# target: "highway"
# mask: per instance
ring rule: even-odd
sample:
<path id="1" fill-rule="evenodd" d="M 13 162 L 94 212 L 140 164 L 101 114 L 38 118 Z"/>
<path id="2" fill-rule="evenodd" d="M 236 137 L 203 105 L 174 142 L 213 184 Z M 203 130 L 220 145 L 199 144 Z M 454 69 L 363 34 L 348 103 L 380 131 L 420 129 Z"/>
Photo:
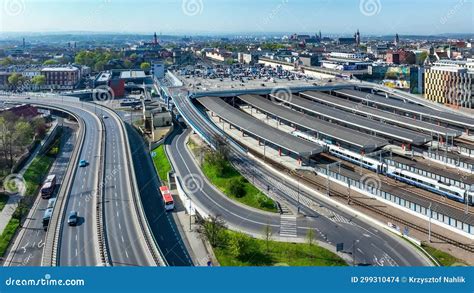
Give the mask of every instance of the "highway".
<path id="1" fill-rule="evenodd" d="M 101 202 L 98 190 L 103 189 L 105 202 L 104 215 L 106 247 L 109 254 L 106 261 L 113 265 L 137 265 L 144 266 L 155 265 L 145 241 L 142 233 L 137 224 L 137 214 L 131 203 L 132 190 L 126 165 L 128 156 L 124 147 L 124 138 L 121 134 L 120 122 L 113 113 L 106 109 L 89 103 L 79 102 L 77 98 L 67 97 L 37 96 L 27 100 L 23 97 L 9 98 L 1 98 L 7 100 L 56 107 L 75 113 L 85 122 L 85 136 L 81 147 L 79 159 L 86 159 L 90 165 L 80 168 L 75 161 L 75 170 L 72 174 L 73 178 L 70 192 L 67 196 L 67 201 L 60 235 L 57 261 L 59 266 L 90 266 L 105 265 L 100 258 L 96 208 L 97 202 Z M 71 227 L 67 225 L 67 217 L 72 210 L 78 211 L 79 221 L 77 226 Z M 105 147 L 102 152 L 101 140 L 105 129 Z M 99 168 L 103 168 L 104 177 L 99 179 Z M 105 154 L 104 161 L 101 167 L 101 156 Z M 103 114 L 110 118 L 102 119 Z"/>
<path id="2" fill-rule="evenodd" d="M 148 151 L 148 146 L 137 132 L 128 125 L 127 125 L 132 155 L 132 159 L 134 162 L 136 176 L 141 198 L 147 219 L 151 230 L 168 264 L 172 266 L 192 266 L 193 264 L 179 233 L 172 215 L 166 212 L 159 191 L 161 184 L 155 170 Z"/>
<path id="3" fill-rule="evenodd" d="M 107 219 L 105 226 L 108 243 L 110 258 L 112 265 L 141 266 L 150 266 L 155 265 L 145 243 L 139 227 L 136 220 L 132 219 L 136 217 L 131 201 L 132 191 L 128 174 L 127 163 L 127 157 L 125 154 L 124 146 L 126 142 L 121 132 L 120 122 L 111 114 L 106 112 L 107 118 L 103 120 L 106 131 L 105 167 L 104 188 L 105 220 Z"/>
<path id="4" fill-rule="evenodd" d="M 300 195 L 316 203 L 317 208 L 311 210 L 306 206 L 302 206 L 301 210 L 306 216 L 295 217 L 296 229 L 294 236 L 304 237 L 309 228 L 316 230 L 318 239 L 332 245 L 342 242 L 347 252 L 354 252 L 356 256 L 356 262 L 361 265 L 418 266 L 430 265 L 430 262 L 415 249 L 402 240 L 359 219 L 345 213 L 327 204 L 313 195 L 300 190 Z M 202 179 L 202 189 L 192 191 L 192 198 L 212 213 L 221 215 L 229 226 L 255 234 L 262 235 L 265 226 L 270 225 L 274 232 L 288 229 L 286 228 L 287 220 L 283 220 L 279 214 L 271 214 L 246 207 L 231 201 Z M 280 197 L 284 198 L 295 206 L 298 204 L 296 200 L 298 187 L 270 171 L 258 163 L 250 159 L 231 143 L 236 162 L 264 186 L 279 187 L 272 190 Z M 186 149 L 185 142 L 186 131 L 182 132 L 178 130 L 167 146 L 167 151 L 171 156 L 176 173 L 182 178 L 189 174 L 199 177 L 203 176 Z M 174 95 L 174 102 L 182 115 L 209 138 L 221 132 L 208 120 L 191 104 L 187 97 L 180 95 Z M 305 204 L 302 199 L 301 204 Z"/>
<path id="5" fill-rule="evenodd" d="M 95 209 L 97 197 L 96 192 L 99 179 L 98 176 L 100 164 L 100 146 L 102 127 L 97 116 L 90 112 L 80 107 L 75 107 L 71 101 L 66 104 L 62 106 L 80 116 L 84 121 L 86 130 L 84 140 L 80 154 L 80 158 L 88 161 L 89 165 L 81 168 L 77 167 L 72 183 L 72 187 L 70 193 L 67 198 L 67 202 L 65 212 L 65 216 L 62 223 L 63 227 L 59 242 L 59 266 L 96 266 L 100 264 L 98 246 L 98 240 L 95 226 L 96 218 Z M 67 226 L 67 219 L 71 211 L 77 211 L 79 219 L 77 226 Z"/>

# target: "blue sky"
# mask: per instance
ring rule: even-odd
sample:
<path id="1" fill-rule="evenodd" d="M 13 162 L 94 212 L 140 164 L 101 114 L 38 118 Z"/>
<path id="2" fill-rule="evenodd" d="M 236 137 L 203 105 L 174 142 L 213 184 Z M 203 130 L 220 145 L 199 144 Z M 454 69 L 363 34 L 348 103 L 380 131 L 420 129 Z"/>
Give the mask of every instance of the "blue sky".
<path id="1" fill-rule="evenodd" d="M 0 30 L 4 32 L 32 32 L 85 31 L 112 32 L 161 32 L 165 34 L 233 33 L 246 32 L 314 32 L 322 30 L 323 34 L 351 34 L 358 28 L 365 34 L 387 35 L 396 33 L 408 34 L 472 33 L 474 25 L 473 16 L 473 0 L 248 0 L 91 0 L 1 0 Z"/>

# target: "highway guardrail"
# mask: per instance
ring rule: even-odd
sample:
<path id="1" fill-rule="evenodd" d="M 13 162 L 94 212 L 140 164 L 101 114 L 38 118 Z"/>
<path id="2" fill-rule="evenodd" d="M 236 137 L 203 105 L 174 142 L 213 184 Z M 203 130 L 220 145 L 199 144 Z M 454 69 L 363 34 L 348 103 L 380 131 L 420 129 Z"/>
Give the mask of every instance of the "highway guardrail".
<path id="1" fill-rule="evenodd" d="M 102 265 L 106 266 L 111 264 L 108 253 L 108 249 L 106 233 L 105 224 L 105 205 L 104 207 L 105 199 L 105 191 L 104 193 L 105 185 L 105 169 L 106 143 L 106 130 L 104 122 L 102 118 L 99 118 L 101 127 L 101 140 L 99 158 L 100 158 L 99 169 L 99 178 L 102 179 L 98 181 L 97 190 L 97 197 L 93 197 L 96 199 L 96 223 L 97 233 L 99 245 L 99 252 L 100 258 Z"/>
<path id="2" fill-rule="evenodd" d="M 124 141 L 124 145 L 127 155 L 128 159 L 126 160 L 128 169 L 128 174 L 130 181 L 132 185 L 132 198 L 137 215 L 139 225 L 141 230 L 144 235 L 144 238 L 150 252 L 155 262 L 159 266 L 168 266 L 168 264 L 164 256 L 164 255 L 159 247 L 155 238 L 151 231 L 148 221 L 146 217 L 140 196 L 140 193 L 136 179 L 134 165 L 133 161 L 132 154 L 130 147 L 128 134 L 126 129 L 124 121 L 120 118 L 116 112 L 106 107 L 105 106 L 106 111 L 110 112 L 116 121 L 117 120 L 119 122 L 122 136 Z"/>
<path id="3" fill-rule="evenodd" d="M 59 241 L 62 231 L 63 225 L 62 225 L 65 215 L 65 210 L 68 200 L 68 195 L 71 189 L 72 183 L 76 173 L 76 164 L 83 146 L 86 132 L 87 131 L 83 119 L 70 111 L 52 106 L 48 106 L 41 104 L 40 106 L 67 113 L 73 117 L 79 124 L 79 132 L 78 134 L 79 140 L 77 141 L 67 167 L 66 172 L 57 197 L 56 206 L 59 207 L 59 212 L 52 215 L 45 239 L 45 243 L 41 263 L 42 266 L 56 266 L 58 261 Z"/>

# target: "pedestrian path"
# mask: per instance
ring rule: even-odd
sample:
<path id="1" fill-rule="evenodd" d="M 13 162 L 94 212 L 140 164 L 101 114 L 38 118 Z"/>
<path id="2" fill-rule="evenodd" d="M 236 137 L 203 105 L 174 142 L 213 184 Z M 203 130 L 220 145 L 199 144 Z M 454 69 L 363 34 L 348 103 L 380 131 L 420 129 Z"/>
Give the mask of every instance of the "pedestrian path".
<path id="1" fill-rule="evenodd" d="M 289 237 L 296 238 L 297 236 L 297 229 L 296 216 L 286 215 L 281 215 L 280 220 L 280 233 L 279 233 L 281 237 Z"/>

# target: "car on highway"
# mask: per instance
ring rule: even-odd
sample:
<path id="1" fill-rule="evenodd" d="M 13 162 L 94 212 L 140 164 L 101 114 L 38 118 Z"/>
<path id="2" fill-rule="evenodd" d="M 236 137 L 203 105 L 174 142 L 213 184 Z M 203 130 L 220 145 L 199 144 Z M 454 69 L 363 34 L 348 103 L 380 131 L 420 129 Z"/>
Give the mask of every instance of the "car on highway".
<path id="1" fill-rule="evenodd" d="M 106 115 L 102 115 L 103 120 L 104 119 L 107 119 L 109 117 Z"/>
<path id="2" fill-rule="evenodd" d="M 85 160 L 81 159 L 83 160 L 80 160 L 79 165 L 79 167 L 86 167 L 89 163 Z"/>
<path id="3" fill-rule="evenodd" d="M 71 226 L 76 226 L 78 221 L 78 215 L 77 211 L 71 211 L 68 218 L 68 225 Z"/>

